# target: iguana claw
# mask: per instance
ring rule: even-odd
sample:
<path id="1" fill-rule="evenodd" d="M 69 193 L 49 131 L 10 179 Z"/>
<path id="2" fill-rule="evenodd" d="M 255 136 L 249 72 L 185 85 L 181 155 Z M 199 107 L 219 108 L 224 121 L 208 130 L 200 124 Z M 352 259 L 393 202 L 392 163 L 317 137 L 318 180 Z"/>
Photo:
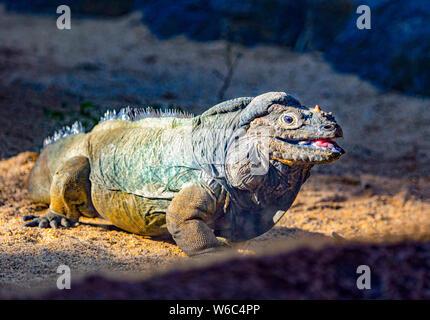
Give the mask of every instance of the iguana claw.
<path id="1" fill-rule="evenodd" d="M 23 216 L 23 221 L 28 221 L 21 225 L 25 227 L 29 227 L 50 228 L 55 229 L 59 227 L 69 228 L 74 226 L 75 224 L 74 222 L 59 214 L 52 212 L 50 212 L 42 216 L 27 215 Z"/>

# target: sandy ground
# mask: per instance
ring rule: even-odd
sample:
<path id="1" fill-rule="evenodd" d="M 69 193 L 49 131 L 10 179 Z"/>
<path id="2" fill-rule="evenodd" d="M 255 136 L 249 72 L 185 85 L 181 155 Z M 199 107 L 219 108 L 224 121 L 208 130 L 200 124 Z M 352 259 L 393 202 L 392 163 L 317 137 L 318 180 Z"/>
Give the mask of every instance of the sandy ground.
<path id="1" fill-rule="evenodd" d="M 25 180 L 37 154 L 23 151 L 38 151 L 43 138 L 59 126 L 77 120 L 81 102 L 91 101 L 99 105 L 98 115 L 108 108 L 129 104 L 139 106 L 155 103 L 172 104 L 197 113 L 216 103 L 227 69 L 227 44 L 223 41 L 196 43 L 179 36 L 166 41 L 155 39 L 144 26 L 140 25 L 136 14 L 113 20 L 74 20 L 71 32 L 67 33 L 56 30 L 54 18 L 0 13 L 0 35 L 0 159 L 0 209 L 0 292 L 9 292 L 11 287 L 23 290 L 55 286 L 57 265 L 67 264 L 77 278 L 84 274 L 106 272 L 123 275 L 136 272 L 143 275 L 173 267 L 178 263 L 189 260 L 173 242 L 148 239 L 118 230 L 101 219 L 82 219 L 81 226 L 68 230 L 32 229 L 20 227 L 23 214 L 43 214 L 46 207 L 39 204 L 31 204 L 26 196 Z M 263 46 L 248 48 L 235 46 L 232 51 L 242 53 L 224 98 L 255 95 L 268 91 L 286 91 L 295 95 L 306 105 L 318 104 L 328 111 L 333 111 L 345 131 L 345 139 L 340 143 L 348 152 L 334 165 L 316 167 L 293 206 L 274 229 L 254 240 L 238 245 L 236 249 L 242 254 L 251 254 L 258 247 L 270 248 L 276 239 L 289 243 L 308 236 L 317 243 L 332 239 L 333 232 L 347 240 L 359 239 L 379 242 L 388 239 L 406 239 L 429 240 L 430 234 L 430 99 L 409 97 L 393 92 L 382 92 L 353 75 L 338 74 L 316 53 L 299 55 L 282 48 Z M 46 108 L 64 116 L 55 119 L 47 115 Z"/>

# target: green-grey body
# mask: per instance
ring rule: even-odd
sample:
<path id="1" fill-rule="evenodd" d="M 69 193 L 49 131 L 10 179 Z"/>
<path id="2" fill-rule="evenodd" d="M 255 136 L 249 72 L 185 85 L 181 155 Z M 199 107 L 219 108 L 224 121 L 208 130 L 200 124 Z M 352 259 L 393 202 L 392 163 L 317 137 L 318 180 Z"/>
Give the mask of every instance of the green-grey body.
<path id="1" fill-rule="evenodd" d="M 47 153 L 49 173 L 51 181 L 58 167 L 71 158 L 76 157 L 88 157 L 90 165 L 91 197 L 96 211 L 103 217 L 109 220 L 116 220 L 115 216 L 121 216 L 122 221 L 111 221 L 119 227 L 131 232 L 147 235 L 155 235 L 167 233 L 165 218 L 166 209 L 177 192 L 181 190 L 184 184 L 197 182 L 201 172 L 193 166 L 191 139 L 192 118 L 145 118 L 138 121 L 116 120 L 108 120 L 98 125 L 89 133 L 83 133 L 69 136 L 55 142 L 43 151 Z M 113 195 L 117 191 L 140 197 L 137 204 L 140 208 L 127 208 L 128 203 L 118 197 L 117 201 L 123 204 L 105 204 L 101 199 L 109 193 Z"/>

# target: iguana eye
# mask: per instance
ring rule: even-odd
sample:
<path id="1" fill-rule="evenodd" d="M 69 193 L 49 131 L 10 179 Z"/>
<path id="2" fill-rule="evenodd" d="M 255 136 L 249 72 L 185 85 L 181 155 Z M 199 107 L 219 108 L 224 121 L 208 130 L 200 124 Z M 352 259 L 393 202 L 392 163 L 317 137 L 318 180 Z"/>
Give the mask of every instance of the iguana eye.
<path id="1" fill-rule="evenodd" d="M 281 115 L 279 119 L 279 124 L 286 129 L 295 129 L 301 126 L 303 121 L 302 122 L 302 117 L 300 117 L 297 113 L 289 111 L 291 112 L 287 112 Z"/>
<path id="2" fill-rule="evenodd" d="M 289 115 L 285 115 L 285 117 L 284 115 L 282 121 L 288 124 L 292 124 L 295 120 L 294 117 L 293 117 Z"/>

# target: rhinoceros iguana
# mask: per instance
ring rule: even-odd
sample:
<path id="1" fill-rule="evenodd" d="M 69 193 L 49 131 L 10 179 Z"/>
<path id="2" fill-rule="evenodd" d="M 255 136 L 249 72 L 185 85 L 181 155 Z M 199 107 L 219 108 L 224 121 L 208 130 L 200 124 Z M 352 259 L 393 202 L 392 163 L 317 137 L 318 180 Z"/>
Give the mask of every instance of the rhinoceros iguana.
<path id="1" fill-rule="evenodd" d="M 220 103 L 197 117 L 176 112 L 160 112 L 127 108 L 117 113 L 109 111 L 89 133 L 84 133 L 80 124 L 59 132 L 52 138 L 48 138 L 28 180 L 29 192 L 34 201 L 49 203 L 48 213 L 42 216 L 24 216 L 25 226 L 53 227 L 70 227 L 82 216 L 93 217 L 99 215 L 121 229 L 138 234 L 152 236 L 170 234 L 182 250 L 190 256 L 214 252 L 224 248 L 230 243 L 251 239 L 271 229 L 292 204 L 302 184 L 306 181 L 314 164 L 326 164 L 339 159 L 344 152 L 332 139 L 343 137 L 342 130 L 331 113 L 324 112 L 317 106 L 310 108 L 304 106 L 292 96 L 282 92 L 269 92 L 256 97 L 239 98 Z"/>

